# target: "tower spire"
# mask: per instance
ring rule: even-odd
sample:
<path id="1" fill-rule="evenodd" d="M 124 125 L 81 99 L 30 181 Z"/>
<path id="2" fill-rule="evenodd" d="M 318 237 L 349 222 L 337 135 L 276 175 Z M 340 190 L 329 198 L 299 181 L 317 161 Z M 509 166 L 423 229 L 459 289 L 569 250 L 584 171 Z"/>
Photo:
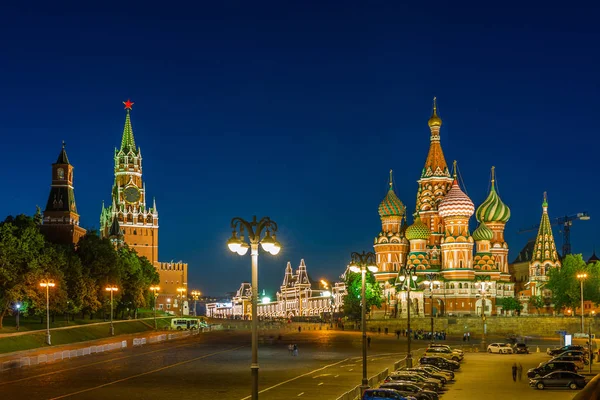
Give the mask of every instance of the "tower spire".
<path id="1" fill-rule="evenodd" d="M 57 159 L 56 164 L 63 164 L 70 165 L 65 148 L 66 145 L 64 139 L 62 142 L 62 148 Z"/>
<path id="2" fill-rule="evenodd" d="M 495 166 L 492 166 L 491 169 L 491 184 L 492 188 L 494 188 L 495 182 Z"/>
<path id="3" fill-rule="evenodd" d="M 126 113 L 126 118 L 122 138 L 121 147 L 121 151 L 126 152 L 132 151 L 136 153 L 136 148 L 135 143 L 130 117 L 130 112 L 134 103 L 128 100 L 122 103 L 125 105 Z"/>
<path id="4" fill-rule="evenodd" d="M 390 168 L 389 177 L 389 185 L 390 191 L 393 187 L 393 185 L 392 174 L 393 170 L 391 169 Z"/>
<path id="5" fill-rule="evenodd" d="M 453 162 L 453 178 L 456 182 L 457 178 L 457 162 L 455 159 Z"/>
<path id="6" fill-rule="evenodd" d="M 435 96 L 433 99 L 433 108 L 432 115 L 429 120 L 428 123 L 429 127 L 432 128 L 437 127 L 438 131 L 442 124 L 442 120 L 441 119 L 437 114 L 437 99 Z"/>

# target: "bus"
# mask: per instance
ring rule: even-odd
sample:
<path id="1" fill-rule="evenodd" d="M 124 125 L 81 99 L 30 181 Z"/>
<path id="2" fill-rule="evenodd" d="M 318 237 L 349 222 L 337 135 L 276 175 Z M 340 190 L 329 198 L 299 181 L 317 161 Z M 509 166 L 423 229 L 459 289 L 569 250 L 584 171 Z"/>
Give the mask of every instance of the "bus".
<path id="1" fill-rule="evenodd" d="M 200 319 L 196 318 L 173 318 L 171 321 L 171 329 L 182 330 L 196 329 L 208 327 L 208 324 L 204 321 Z"/>

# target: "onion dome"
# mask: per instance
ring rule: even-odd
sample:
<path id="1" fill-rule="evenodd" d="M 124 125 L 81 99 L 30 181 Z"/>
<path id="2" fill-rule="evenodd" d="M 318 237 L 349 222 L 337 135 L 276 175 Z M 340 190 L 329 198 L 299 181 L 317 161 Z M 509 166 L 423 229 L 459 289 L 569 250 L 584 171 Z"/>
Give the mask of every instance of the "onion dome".
<path id="1" fill-rule="evenodd" d="M 401 200 L 398 198 L 393 189 L 392 176 L 392 170 L 390 170 L 390 175 L 389 188 L 388 192 L 383 200 L 379 206 L 379 213 L 380 217 L 397 216 L 403 216 L 405 213 L 405 207 Z"/>
<path id="2" fill-rule="evenodd" d="M 478 207 L 476 214 L 477 220 L 481 222 L 502 222 L 506 223 L 510 218 L 511 215 L 510 210 L 502 201 L 498 195 L 495 188 L 495 180 L 494 173 L 495 167 L 492 167 L 491 189 L 489 194 L 485 201 Z"/>
<path id="3" fill-rule="evenodd" d="M 492 240 L 493 236 L 493 231 L 483 222 L 481 222 L 479 226 L 475 230 L 472 235 L 472 236 L 475 241 L 479 241 L 486 240 L 488 241 Z"/>
<path id="4" fill-rule="evenodd" d="M 407 228 L 405 234 L 406 239 L 411 240 L 421 239 L 425 240 L 429 238 L 431 234 L 431 232 L 427 226 L 422 222 L 418 214 L 417 214 L 412 225 Z"/>
<path id="5" fill-rule="evenodd" d="M 439 215 L 444 218 L 451 216 L 459 216 L 468 217 L 472 216 L 475 210 L 474 205 L 470 198 L 461 190 L 456 178 L 456 171 L 452 187 L 438 206 Z M 455 163 L 455 170 L 456 168 L 456 161 Z"/>
<path id="6" fill-rule="evenodd" d="M 441 127 L 442 123 L 442 122 L 441 118 L 437 115 L 437 108 L 436 97 L 434 97 L 433 102 L 433 112 L 428 122 L 428 126 L 431 128 L 432 127 Z"/>

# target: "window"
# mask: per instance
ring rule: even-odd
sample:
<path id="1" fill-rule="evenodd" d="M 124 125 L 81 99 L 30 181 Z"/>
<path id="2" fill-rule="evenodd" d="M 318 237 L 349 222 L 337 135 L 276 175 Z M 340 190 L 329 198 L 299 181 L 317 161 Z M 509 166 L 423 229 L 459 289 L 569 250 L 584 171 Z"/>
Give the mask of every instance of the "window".
<path id="1" fill-rule="evenodd" d="M 167 304 L 167 309 L 168 311 L 171 307 L 171 304 L 169 304 L 171 303 Z"/>
<path id="2" fill-rule="evenodd" d="M 165 306 L 163 304 L 159 304 L 159 309 L 162 310 L 163 310 L 163 306 Z"/>

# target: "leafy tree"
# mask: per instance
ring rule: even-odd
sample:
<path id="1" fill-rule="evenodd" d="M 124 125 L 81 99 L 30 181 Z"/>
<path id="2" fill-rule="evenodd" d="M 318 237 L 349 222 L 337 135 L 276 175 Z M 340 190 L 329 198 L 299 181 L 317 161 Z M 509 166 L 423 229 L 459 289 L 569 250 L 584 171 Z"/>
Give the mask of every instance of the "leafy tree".
<path id="1" fill-rule="evenodd" d="M 361 295 L 362 287 L 362 278 L 361 273 L 356 273 L 348 271 L 346 275 L 346 284 L 347 294 L 344 298 L 343 309 L 345 314 L 350 320 L 357 321 L 361 321 L 362 311 Z M 382 299 L 382 291 L 381 287 L 377 282 L 374 275 L 368 270 L 365 277 L 365 284 L 366 310 L 368 314 L 373 306 L 380 307 Z"/>
<path id="2" fill-rule="evenodd" d="M 132 317 L 137 317 L 137 309 L 146 306 L 146 301 L 148 289 L 150 285 L 159 283 L 159 276 L 156 270 L 145 257 L 138 257 L 136 252 L 126 247 L 122 247 L 118 253 L 122 279 L 122 294 L 120 298 L 120 303 L 118 307 L 122 313 L 126 310 L 133 313 Z"/>
<path id="3" fill-rule="evenodd" d="M 498 300 L 497 305 L 502 306 L 502 309 L 506 311 L 514 311 L 519 312 L 523 309 L 522 305 L 517 298 L 513 297 L 503 297 Z"/>
<path id="4" fill-rule="evenodd" d="M 576 276 L 579 273 L 587 273 L 587 278 L 584 282 L 584 300 L 590 300 L 596 304 L 600 304 L 600 263 L 586 265 L 581 254 L 576 255 L 567 255 L 563 261 L 561 268 L 554 268 L 549 271 L 548 275 L 549 279 L 545 288 L 552 291 L 552 302 L 556 310 L 560 310 L 565 307 L 575 308 L 580 306 L 580 282 Z"/>
<path id="5" fill-rule="evenodd" d="M 540 314 L 541 309 L 545 308 L 546 304 L 542 296 L 538 295 L 539 296 L 531 296 L 528 303 L 530 307 L 535 308 L 536 308 L 538 315 Z"/>

